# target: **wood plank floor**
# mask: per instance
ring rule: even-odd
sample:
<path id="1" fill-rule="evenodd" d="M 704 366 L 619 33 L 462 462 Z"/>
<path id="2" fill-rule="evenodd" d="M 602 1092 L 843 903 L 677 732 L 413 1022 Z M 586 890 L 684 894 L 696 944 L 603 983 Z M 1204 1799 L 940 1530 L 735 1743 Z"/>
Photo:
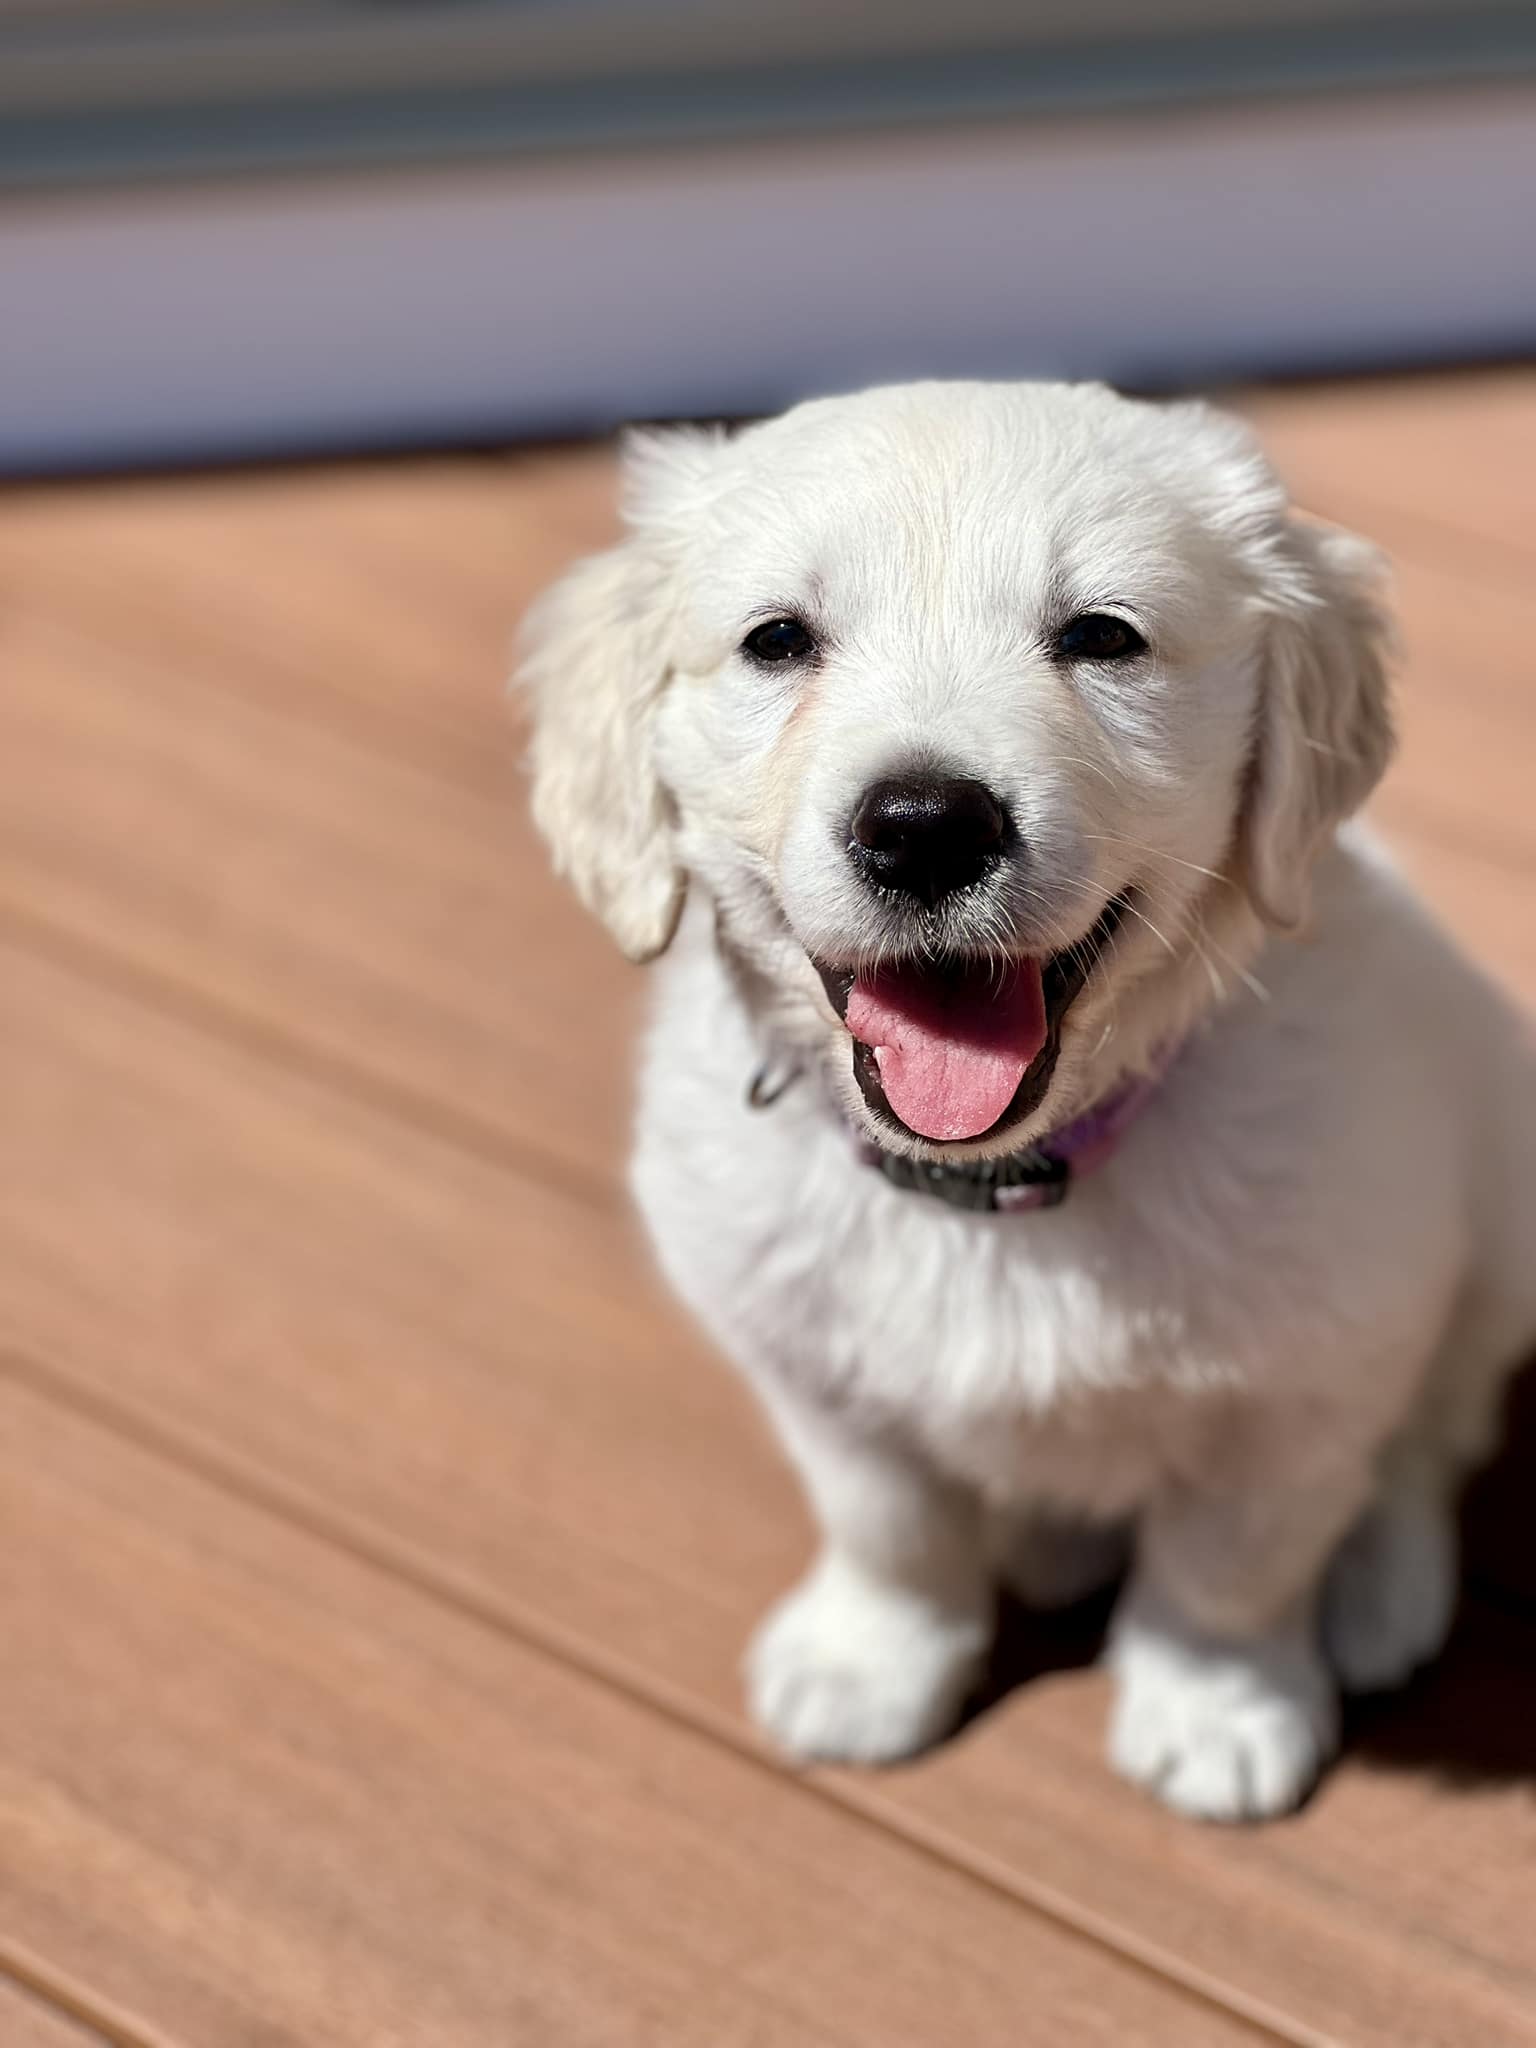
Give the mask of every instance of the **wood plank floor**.
<path id="1" fill-rule="evenodd" d="M 1469 1602 L 1451 1654 L 1409 1697 L 1356 1715 L 1347 1758 L 1303 1816 L 1260 1832 L 1205 1830 L 1171 1820 L 1107 1775 L 1092 1619 L 1011 1631 L 992 1707 L 932 1759 L 889 1774 L 785 1772 L 743 1721 L 734 1666 L 753 1618 L 802 1562 L 809 1536 L 794 1491 L 744 1397 L 651 1279 L 619 1186 L 628 1048 L 643 987 L 550 881 L 530 833 L 500 685 L 512 623 L 538 586 L 611 529 L 611 460 L 600 448 L 24 489 L 0 501 L 0 1729 L 0 2042 L 7 2048 L 582 2048 L 1275 2043 L 1460 2048 L 1536 2044 L 1536 1430 L 1527 1423 L 1474 1504 Z M 1377 537 L 1396 557 L 1405 635 L 1404 748 L 1377 811 L 1424 887 L 1490 969 L 1535 1003 L 1536 377 L 1503 371 L 1243 395 L 1303 502 Z"/>

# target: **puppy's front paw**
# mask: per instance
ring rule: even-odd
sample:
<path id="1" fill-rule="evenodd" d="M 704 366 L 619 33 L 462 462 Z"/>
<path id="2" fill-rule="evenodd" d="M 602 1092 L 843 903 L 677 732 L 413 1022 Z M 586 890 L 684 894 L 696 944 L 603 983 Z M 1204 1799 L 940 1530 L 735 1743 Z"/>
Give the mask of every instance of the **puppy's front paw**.
<path id="1" fill-rule="evenodd" d="M 1120 1772 L 1184 1814 L 1217 1822 L 1272 1818 L 1292 1810 L 1304 1799 L 1338 1745 L 1338 1714 L 1336 1690 L 1320 1656 L 1300 1631 L 1239 1646 L 1206 1643 L 1132 1617 L 1117 1626 L 1111 1656 L 1119 1680 L 1110 1733 L 1110 1760 Z"/>
<path id="2" fill-rule="evenodd" d="M 951 1730 L 982 1661 L 990 1635 L 989 1622 L 977 1616 L 949 1614 L 917 1596 L 872 1581 L 839 1559 L 827 1558 L 771 1612 L 752 1643 L 746 1664 L 750 1703 L 755 1718 L 791 1755 L 803 1760 L 874 1762 L 897 1760 L 927 1747 Z"/>

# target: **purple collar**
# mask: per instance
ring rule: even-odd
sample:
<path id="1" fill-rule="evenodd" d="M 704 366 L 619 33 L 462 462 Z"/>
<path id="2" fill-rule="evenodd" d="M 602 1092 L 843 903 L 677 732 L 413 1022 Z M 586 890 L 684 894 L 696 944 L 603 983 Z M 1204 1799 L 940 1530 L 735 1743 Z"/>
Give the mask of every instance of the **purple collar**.
<path id="1" fill-rule="evenodd" d="M 1151 1073 L 1129 1079 L 1058 1130 L 1046 1134 L 1027 1149 L 1004 1158 L 960 1163 L 918 1161 L 888 1153 L 860 1135 L 855 1140 L 860 1157 L 899 1189 L 928 1194 L 953 1207 L 972 1212 L 1011 1214 L 1057 1206 L 1064 1201 L 1074 1181 L 1104 1165 L 1117 1149 L 1128 1128 L 1156 1092 L 1173 1056 L 1160 1057 Z"/>

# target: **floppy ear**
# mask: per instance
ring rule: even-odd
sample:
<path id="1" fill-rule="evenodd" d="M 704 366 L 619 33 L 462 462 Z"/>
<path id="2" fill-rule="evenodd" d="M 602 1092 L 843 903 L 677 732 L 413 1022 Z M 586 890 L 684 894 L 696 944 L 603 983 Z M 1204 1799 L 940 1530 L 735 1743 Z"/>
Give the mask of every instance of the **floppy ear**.
<path id="1" fill-rule="evenodd" d="M 1343 532 L 1291 521 L 1286 528 L 1283 588 L 1265 605 L 1271 614 L 1262 667 L 1251 778 L 1240 828 L 1240 855 L 1249 896 L 1265 921 L 1281 930 L 1296 931 L 1308 914 L 1311 863 L 1334 828 L 1362 804 L 1385 769 L 1394 745 L 1385 666 L 1391 630 L 1380 597 L 1385 561 L 1371 545 Z"/>
<path id="2" fill-rule="evenodd" d="M 671 673 L 677 603 L 672 559 L 687 488 L 714 442 L 688 432 L 630 444 L 625 457 L 625 513 L 633 532 L 615 548 L 579 563 L 537 603 L 524 625 L 518 680 L 534 700 L 533 813 L 561 871 L 631 959 L 642 961 L 661 953 L 673 936 L 682 908 L 686 880 L 676 858 L 670 803 L 657 774 L 652 743 L 653 714 Z"/>

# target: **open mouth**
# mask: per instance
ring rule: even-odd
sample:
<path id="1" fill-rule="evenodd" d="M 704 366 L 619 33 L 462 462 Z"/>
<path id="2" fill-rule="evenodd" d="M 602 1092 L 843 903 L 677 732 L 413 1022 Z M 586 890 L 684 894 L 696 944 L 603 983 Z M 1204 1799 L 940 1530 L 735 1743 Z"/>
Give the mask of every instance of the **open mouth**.
<path id="1" fill-rule="evenodd" d="M 1059 1053 L 1061 1023 L 1119 922 L 1125 901 L 1117 896 L 1082 943 L 1048 958 L 962 958 L 898 962 L 867 974 L 817 965 L 829 998 L 851 1034 L 854 1075 L 871 1110 L 898 1131 L 935 1143 L 968 1142 L 997 1132 L 1028 1116 L 1043 1100 Z"/>

